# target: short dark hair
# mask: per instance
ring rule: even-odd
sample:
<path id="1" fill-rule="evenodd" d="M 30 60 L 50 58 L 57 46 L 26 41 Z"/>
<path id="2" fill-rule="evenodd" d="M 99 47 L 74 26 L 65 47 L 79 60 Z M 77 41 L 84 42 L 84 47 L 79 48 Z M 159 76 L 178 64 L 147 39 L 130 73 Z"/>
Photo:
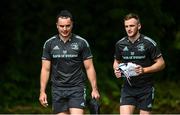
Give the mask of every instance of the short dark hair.
<path id="1" fill-rule="evenodd" d="M 130 13 L 128 14 L 124 17 L 124 21 L 128 20 L 132 18 L 136 19 L 138 22 L 139 23 L 140 23 L 140 19 L 138 15 L 134 13 Z"/>
<path id="2" fill-rule="evenodd" d="M 58 18 L 61 17 L 66 18 L 70 18 L 72 22 L 73 20 L 73 18 L 71 13 L 69 13 L 71 12 L 67 10 L 63 10 L 57 15 L 56 20 L 57 22 L 58 20 Z"/>

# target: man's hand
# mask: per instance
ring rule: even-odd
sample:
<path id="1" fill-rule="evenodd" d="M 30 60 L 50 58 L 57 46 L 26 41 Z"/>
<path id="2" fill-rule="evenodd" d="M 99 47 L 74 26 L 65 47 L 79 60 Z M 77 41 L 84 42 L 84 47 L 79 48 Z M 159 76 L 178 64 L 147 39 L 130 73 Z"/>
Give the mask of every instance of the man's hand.
<path id="1" fill-rule="evenodd" d="M 93 89 L 91 93 L 92 99 L 95 98 L 97 101 L 100 97 L 100 95 L 97 89 Z"/>
<path id="2" fill-rule="evenodd" d="M 121 76 L 121 72 L 119 68 L 115 68 L 117 69 L 114 69 L 115 76 L 118 78 L 122 77 Z"/>
<path id="3" fill-rule="evenodd" d="M 39 98 L 39 100 L 42 106 L 47 107 L 48 106 L 47 97 L 46 93 L 45 92 L 41 92 Z"/>
<path id="4" fill-rule="evenodd" d="M 136 66 L 135 70 L 138 75 L 140 75 L 144 73 L 144 70 L 142 66 L 141 65 L 137 65 L 137 68 Z"/>

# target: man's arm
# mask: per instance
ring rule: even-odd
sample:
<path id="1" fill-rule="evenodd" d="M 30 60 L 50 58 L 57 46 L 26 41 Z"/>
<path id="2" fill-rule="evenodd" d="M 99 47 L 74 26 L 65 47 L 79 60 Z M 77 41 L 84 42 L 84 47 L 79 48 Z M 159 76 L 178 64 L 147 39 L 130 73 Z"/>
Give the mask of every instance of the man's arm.
<path id="1" fill-rule="evenodd" d="M 143 73 L 152 73 L 160 71 L 164 69 L 165 67 L 165 63 L 163 57 L 162 56 L 154 60 L 155 62 L 152 66 L 146 67 L 143 68 Z"/>
<path id="2" fill-rule="evenodd" d="M 100 98 L 100 94 L 99 94 L 97 85 L 96 74 L 93 63 L 92 59 L 86 59 L 88 60 L 84 60 L 84 66 L 86 70 L 87 76 L 90 82 L 92 89 L 92 93 L 91 94 L 92 98 L 99 99 Z"/>
<path id="3" fill-rule="evenodd" d="M 120 62 L 119 60 L 114 59 L 113 67 L 115 76 L 118 78 L 122 77 L 121 76 L 121 73 L 118 66 L 119 66 Z"/>
<path id="4" fill-rule="evenodd" d="M 47 103 L 47 98 L 46 91 L 45 93 L 46 88 L 49 78 L 50 72 L 51 62 L 47 60 L 42 60 L 42 65 L 40 79 L 40 93 L 39 100 L 42 105 L 46 107 L 48 102 Z"/>

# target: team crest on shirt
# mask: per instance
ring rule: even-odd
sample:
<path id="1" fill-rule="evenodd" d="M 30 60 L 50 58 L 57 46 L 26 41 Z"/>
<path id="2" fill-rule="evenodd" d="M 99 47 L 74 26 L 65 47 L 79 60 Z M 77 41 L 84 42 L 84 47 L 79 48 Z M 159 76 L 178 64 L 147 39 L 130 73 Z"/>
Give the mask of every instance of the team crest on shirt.
<path id="1" fill-rule="evenodd" d="M 77 43 L 72 43 L 71 45 L 71 49 L 78 50 L 79 48 Z"/>
<path id="2" fill-rule="evenodd" d="M 140 52 L 145 51 L 145 47 L 144 44 L 139 44 L 137 47 L 138 51 L 142 51 Z"/>

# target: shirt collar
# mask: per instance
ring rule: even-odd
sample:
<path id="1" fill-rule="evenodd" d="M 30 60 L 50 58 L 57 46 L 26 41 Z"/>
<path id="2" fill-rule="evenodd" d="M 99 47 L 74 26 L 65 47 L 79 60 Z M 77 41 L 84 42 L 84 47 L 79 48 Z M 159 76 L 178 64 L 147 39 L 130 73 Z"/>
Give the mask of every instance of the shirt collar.
<path id="1" fill-rule="evenodd" d="M 73 37 L 72 38 L 73 34 L 71 34 L 71 35 L 67 41 L 65 42 L 70 42 L 71 41 Z M 61 36 L 57 35 L 60 41 L 63 41 Z"/>
<path id="2" fill-rule="evenodd" d="M 139 42 L 142 36 L 141 33 L 139 37 L 137 40 L 136 39 L 134 43 L 137 42 Z M 131 42 L 128 38 L 127 36 L 127 41 L 130 42 Z"/>

